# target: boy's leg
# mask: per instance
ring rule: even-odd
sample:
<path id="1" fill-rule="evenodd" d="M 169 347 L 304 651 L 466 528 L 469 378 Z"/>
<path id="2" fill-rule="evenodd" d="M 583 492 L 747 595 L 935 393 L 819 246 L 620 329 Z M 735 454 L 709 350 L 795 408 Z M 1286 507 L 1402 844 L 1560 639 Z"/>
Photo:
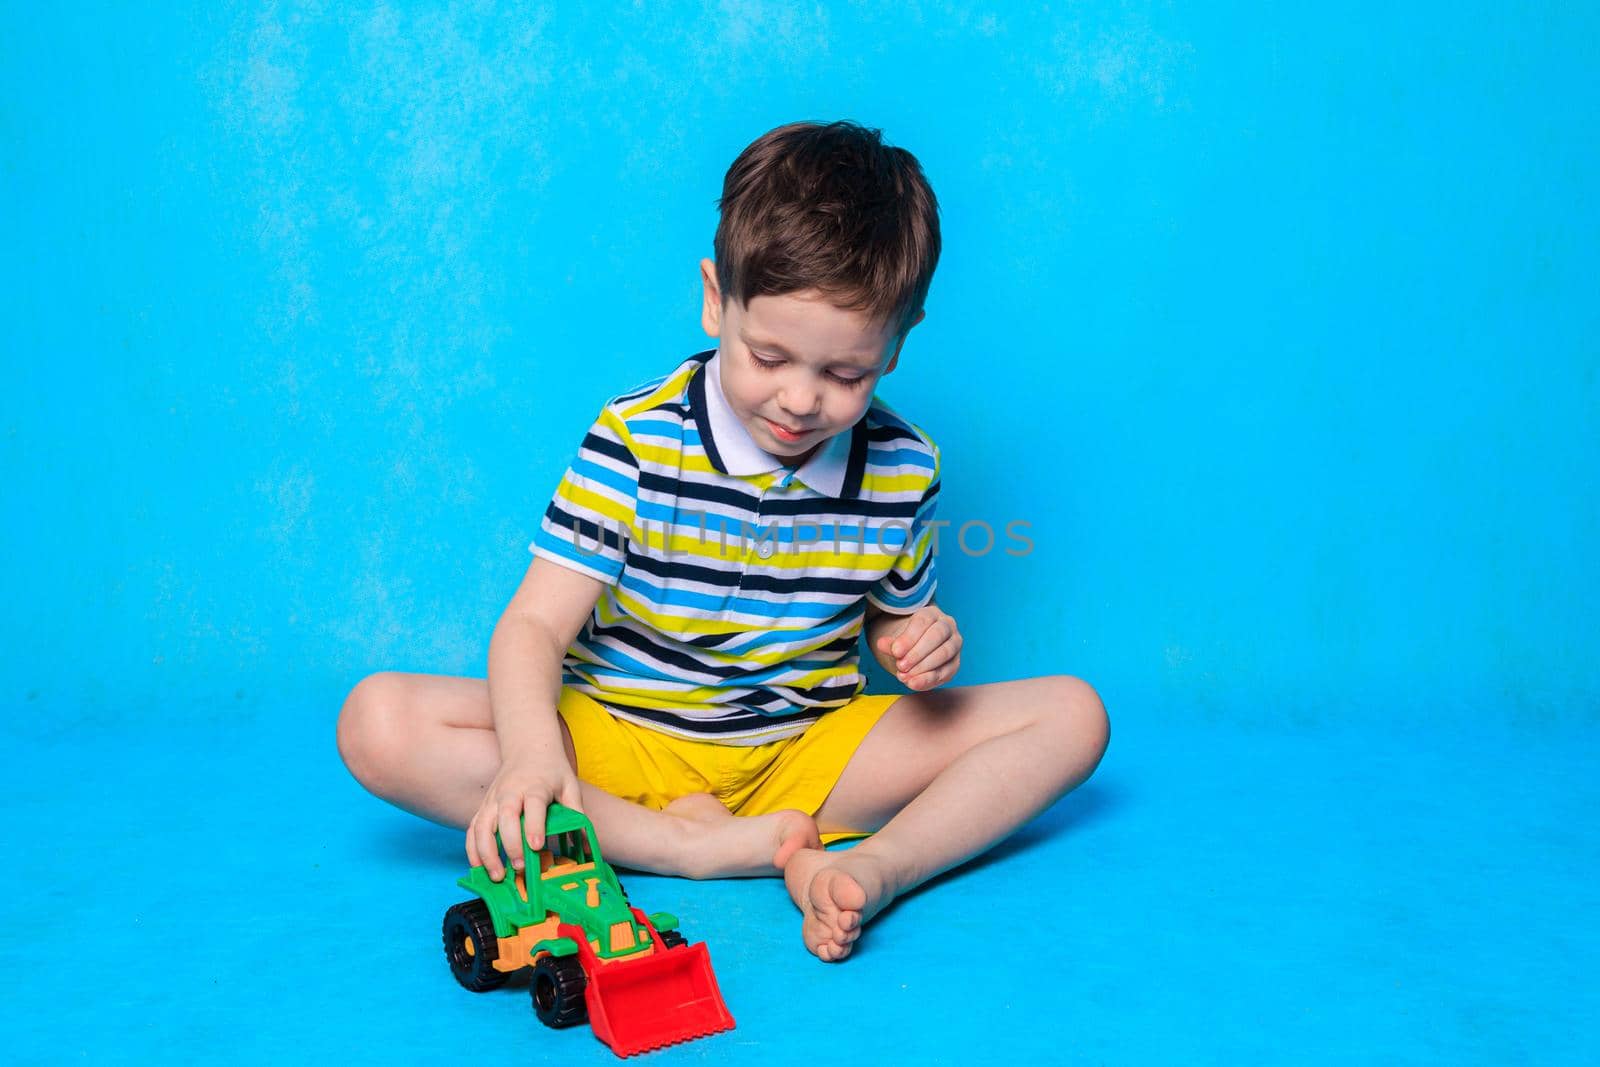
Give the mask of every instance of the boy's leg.
<path id="1" fill-rule="evenodd" d="M 844 958 L 864 923 L 895 897 L 990 848 L 1087 778 L 1097 766 L 1110 736 L 1105 710 L 1094 690 L 1078 679 L 1055 676 L 908 694 L 895 702 L 865 737 L 817 815 L 820 831 L 871 830 L 877 833 L 846 852 L 803 850 L 784 868 L 785 882 L 804 915 L 803 937 L 808 948 L 825 961 Z"/>
<path id="2" fill-rule="evenodd" d="M 367 677 L 352 690 L 341 712 L 337 732 L 339 751 L 351 772 L 368 791 L 410 812 L 440 824 L 465 830 L 501 764 L 485 679 L 387 672 Z M 789 810 L 751 818 L 705 819 L 700 802 L 715 799 L 702 795 L 659 811 L 623 800 L 584 780 L 582 787 L 583 804 L 608 862 L 640 870 L 698 878 L 777 874 L 798 844 L 817 844 L 815 823 L 803 813 Z M 562 721 L 562 738 L 572 767 L 580 766 L 567 725 Z"/>

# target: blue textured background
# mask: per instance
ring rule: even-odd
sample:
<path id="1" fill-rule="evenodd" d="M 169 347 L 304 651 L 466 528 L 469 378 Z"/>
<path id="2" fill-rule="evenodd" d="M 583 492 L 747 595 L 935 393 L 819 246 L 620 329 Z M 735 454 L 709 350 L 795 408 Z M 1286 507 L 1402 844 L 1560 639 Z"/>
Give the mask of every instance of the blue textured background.
<path id="1" fill-rule="evenodd" d="M 337 1055 L 396 1053 L 370 1027 L 423 1026 L 433 997 L 457 1037 L 468 1025 L 453 990 L 438 987 L 432 930 L 460 858 L 454 834 L 400 825 L 340 775 L 331 740 L 339 699 L 361 675 L 385 668 L 482 675 L 490 630 L 527 564 L 526 542 L 580 434 L 606 397 L 708 345 L 698 328 L 696 259 L 709 253 L 722 170 L 753 136 L 792 118 L 856 117 L 919 155 L 943 204 L 945 251 L 927 312 L 882 393 L 944 446 L 946 519 L 1032 522 L 1031 556 L 943 554 L 942 600 L 966 632 L 965 683 L 1065 670 L 1098 686 L 1118 732 L 1097 784 L 1049 816 L 1079 833 L 1030 851 L 1062 885 L 1092 839 L 1094 901 L 1028 930 L 1057 952 L 1169 963 L 1163 972 L 1105 971 L 1067 1007 L 988 1018 L 1015 1034 L 1057 1018 L 1089 1059 L 1337 1056 L 1561 1058 L 1593 1016 L 1596 724 L 1600 723 L 1597 370 L 1597 17 L 1584 5 L 1365 5 L 1314 14 L 1291 6 L 1056 4 L 1031 14 L 971 4 L 724 3 L 559 6 L 278 4 L 0 13 L 0 280 L 3 286 L 4 697 L 7 968 L 38 964 L 43 931 L 75 947 L 68 974 L 96 984 L 127 968 L 93 956 L 108 944 L 141 960 L 207 945 L 149 993 L 96 1005 L 48 984 L 6 999 L 31 1054 L 48 1060 L 58 1011 L 84 1010 L 82 1046 L 115 1034 L 123 1053 L 240 1049 L 266 1059 L 309 1040 Z M 886 916 L 879 954 L 824 973 L 789 959 L 797 979 L 874 996 L 873 957 L 898 974 L 945 965 L 887 955 L 936 933 L 1005 867 L 993 863 Z M 370 894 L 340 879 L 351 845 L 328 816 L 363 826 L 357 850 L 410 909 L 361 934 L 368 964 L 339 974 L 361 1011 L 331 1023 L 312 979 Z M 207 857 L 273 896 L 196 934 L 177 914 Z M 71 913 L 98 890 L 66 890 L 50 871 L 112 859 L 128 896 L 85 924 Z M 1224 930 L 1252 980 L 1229 1014 L 1203 929 Z M 1287 984 L 1272 955 L 1299 932 L 1327 972 Z M 425 952 L 410 993 L 394 992 L 395 958 L 419 915 Z M 520 1003 L 472 1009 L 490 1038 L 527 1034 Z M 658 882 L 660 908 L 753 887 Z M 1398 1009 L 1369 982 L 1373 969 L 1430 992 Z M 1166 884 L 1242 898 L 1216 913 L 1157 891 Z M 770 1063 L 782 1035 L 745 1017 L 738 1035 Z M 1054 967 L 1035 945 L 1004 963 L 1007 974 Z M 262 999 L 214 999 L 253 968 Z M 1299 877 L 1352 910 L 1341 926 Z M 445 1036 L 408 1033 L 409 1048 L 439 1052 Z M 1265 839 L 1231 820 L 1282 819 Z"/>

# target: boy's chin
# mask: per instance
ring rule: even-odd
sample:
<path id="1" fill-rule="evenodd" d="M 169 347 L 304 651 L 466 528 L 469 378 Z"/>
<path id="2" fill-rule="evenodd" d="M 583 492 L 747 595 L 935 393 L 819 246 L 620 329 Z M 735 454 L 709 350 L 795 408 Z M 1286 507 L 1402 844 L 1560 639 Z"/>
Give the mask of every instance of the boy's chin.
<path id="1" fill-rule="evenodd" d="M 784 447 L 780 441 L 777 449 L 771 448 L 765 450 L 771 455 L 787 466 L 799 466 L 816 454 L 826 444 L 827 438 L 804 443 L 799 447 Z"/>

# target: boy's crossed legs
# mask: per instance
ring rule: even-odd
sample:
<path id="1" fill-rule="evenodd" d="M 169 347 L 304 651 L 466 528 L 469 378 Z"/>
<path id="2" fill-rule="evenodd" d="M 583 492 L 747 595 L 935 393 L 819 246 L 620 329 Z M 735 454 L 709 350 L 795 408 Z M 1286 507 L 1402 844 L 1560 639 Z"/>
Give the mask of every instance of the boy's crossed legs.
<path id="1" fill-rule="evenodd" d="M 611 861 L 637 869 L 700 878 L 781 874 L 803 916 L 802 935 L 807 948 L 825 961 L 846 957 L 864 924 L 896 898 L 998 843 L 1092 774 L 1109 740 L 1105 711 L 1093 689 L 1077 679 L 1055 676 L 911 693 L 897 699 L 867 734 L 814 819 L 794 809 L 738 819 L 708 793 L 681 798 L 659 813 L 583 783 L 583 805 Z M 369 790 L 414 814 L 465 829 L 500 765 L 486 683 L 480 679 L 386 673 L 363 679 L 347 700 L 339 722 L 339 749 L 354 776 Z M 875 831 L 874 835 L 847 851 L 829 852 L 820 848 L 819 831 Z M 563 722 L 568 759 L 579 765 Z"/>

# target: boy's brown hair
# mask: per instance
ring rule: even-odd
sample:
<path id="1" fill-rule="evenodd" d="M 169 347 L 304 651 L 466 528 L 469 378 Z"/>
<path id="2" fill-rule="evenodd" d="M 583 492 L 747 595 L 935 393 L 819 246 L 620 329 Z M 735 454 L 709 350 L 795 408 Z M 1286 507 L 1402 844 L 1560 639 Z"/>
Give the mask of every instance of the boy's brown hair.
<path id="1" fill-rule="evenodd" d="M 867 312 L 874 321 L 893 322 L 897 334 L 904 331 L 923 306 L 941 248 L 937 202 L 917 160 L 910 152 L 883 144 L 881 131 L 841 120 L 831 123 L 799 122 L 777 127 L 746 147 L 726 172 L 714 247 L 717 278 L 723 300 L 734 299 L 744 306 L 754 297 L 818 289 L 840 308 Z"/>

